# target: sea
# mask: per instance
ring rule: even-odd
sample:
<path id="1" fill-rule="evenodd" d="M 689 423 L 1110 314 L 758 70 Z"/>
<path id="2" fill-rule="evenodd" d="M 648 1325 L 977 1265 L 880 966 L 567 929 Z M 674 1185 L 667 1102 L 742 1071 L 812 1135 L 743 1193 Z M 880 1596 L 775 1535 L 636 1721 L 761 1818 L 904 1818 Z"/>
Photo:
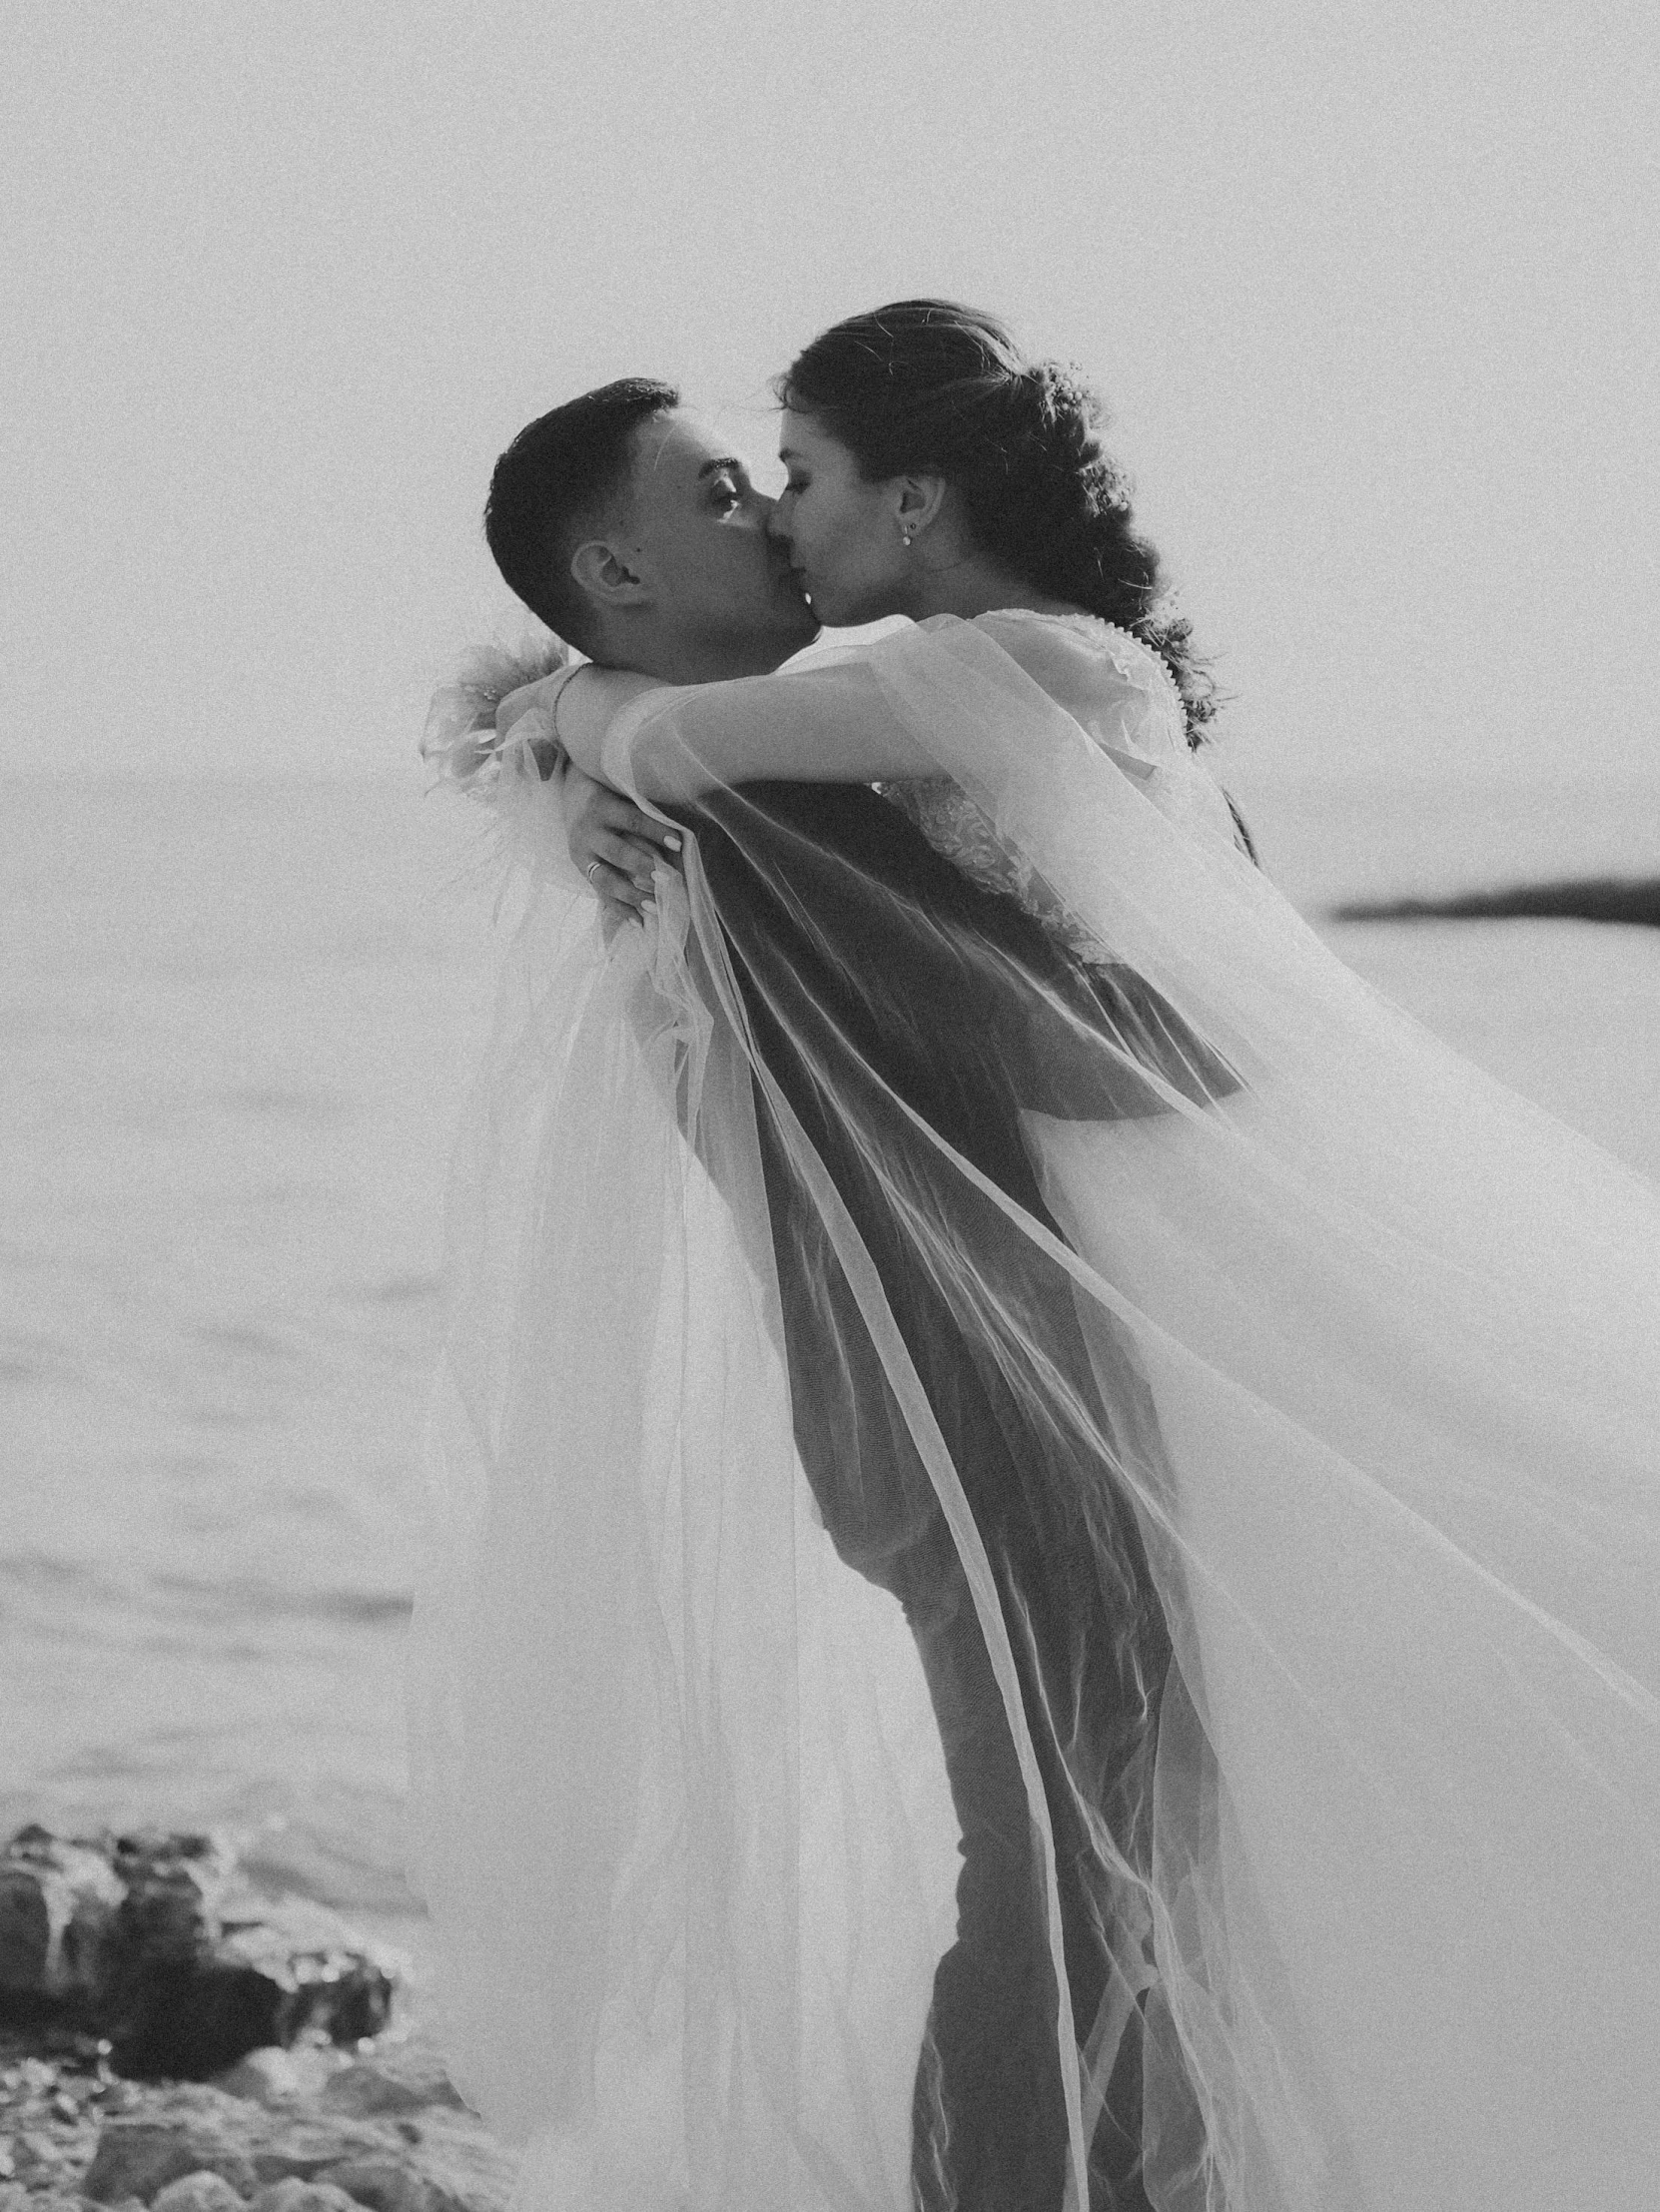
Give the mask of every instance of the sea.
<path id="1" fill-rule="evenodd" d="M 488 1021 L 499 936 L 487 832 L 474 808 L 412 780 L 375 782 L 13 779 L 0 785 L 0 1834 L 33 1819 L 63 1830 L 180 1826 L 228 1831 L 265 1886 L 321 1898 L 419 1952 L 419 1908 L 405 1876 L 403 1667 L 420 1514 L 422 1417 L 442 1324 L 441 1211 L 447 1149 Z M 1611 873 L 1660 877 L 1660 778 L 1525 780 L 1258 777 L 1229 764 L 1266 867 L 1345 960 L 1461 1051 L 1660 1180 L 1660 930 L 1564 921 L 1330 922 L 1334 904 Z"/>

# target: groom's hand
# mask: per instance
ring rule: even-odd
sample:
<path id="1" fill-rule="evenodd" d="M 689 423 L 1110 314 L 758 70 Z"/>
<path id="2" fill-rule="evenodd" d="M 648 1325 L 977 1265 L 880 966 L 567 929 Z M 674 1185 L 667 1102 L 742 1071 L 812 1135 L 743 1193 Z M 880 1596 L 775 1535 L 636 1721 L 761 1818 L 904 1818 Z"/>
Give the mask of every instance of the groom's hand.
<path id="1" fill-rule="evenodd" d="M 675 865 L 681 843 L 680 832 L 651 818 L 620 793 L 590 777 L 572 763 L 561 768 L 559 801 L 565 824 L 569 854 L 576 867 L 588 878 L 598 896 L 607 943 L 621 921 L 638 919 L 651 901 L 652 869 L 661 864 Z"/>

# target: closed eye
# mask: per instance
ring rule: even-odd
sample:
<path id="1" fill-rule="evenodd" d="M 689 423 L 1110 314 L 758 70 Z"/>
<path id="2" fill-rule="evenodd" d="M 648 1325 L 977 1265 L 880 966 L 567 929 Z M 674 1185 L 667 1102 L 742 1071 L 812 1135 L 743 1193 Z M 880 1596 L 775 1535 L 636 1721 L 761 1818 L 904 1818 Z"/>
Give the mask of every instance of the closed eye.
<path id="1" fill-rule="evenodd" d="M 747 472 L 741 463 L 732 458 L 705 464 L 699 472 L 707 487 L 710 504 L 720 513 L 729 513 L 753 494 Z"/>

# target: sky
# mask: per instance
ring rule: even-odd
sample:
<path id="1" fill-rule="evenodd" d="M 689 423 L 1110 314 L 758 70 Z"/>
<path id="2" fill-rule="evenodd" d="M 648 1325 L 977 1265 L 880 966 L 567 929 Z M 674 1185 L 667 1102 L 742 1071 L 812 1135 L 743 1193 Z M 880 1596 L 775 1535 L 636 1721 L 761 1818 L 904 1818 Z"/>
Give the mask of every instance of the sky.
<path id="1" fill-rule="evenodd" d="M 492 459 L 527 418 L 623 372 L 666 375 L 715 409 L 758 459 L 775 435 L 766 381 L 825 323 L 896 297 L 944 293 L 1005 313 L 1030 351 L 1079 362 L 1106 395 L 1139 507 L 1228 694 L 1227 755 L 1248 771 L 1404 775 L 1660 772 L 1660 14 L 1649 0 L 1461 0 L 1396 9 L 1342 0 L 1005 0 L 536 5 L 520 0 L 0 0 L 7 65 L 0 88 L 0 770 L 415 776 L 425 695 L 470 642 L 532 629 L 491 571 L 478 520 Z"/>

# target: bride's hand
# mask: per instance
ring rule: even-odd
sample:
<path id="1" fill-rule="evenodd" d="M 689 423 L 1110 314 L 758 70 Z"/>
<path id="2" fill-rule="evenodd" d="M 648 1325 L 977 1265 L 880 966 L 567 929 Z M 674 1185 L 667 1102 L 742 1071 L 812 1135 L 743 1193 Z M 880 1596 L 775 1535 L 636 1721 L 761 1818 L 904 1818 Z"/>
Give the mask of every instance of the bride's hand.
<path id="1" fill-rule="evenodd" d="M 560 771 L 559 802 L 566 827 L 567 849 L 574 864 L 588 879 L 599 898 L 607 942 L 622 919 L 637 919 L 651 900 L 652 870 L 663 863 L 675 865 L 682 838 L 671 826 L 652 819 L 610 787 L 590 777 L 571 762 Z"/>

